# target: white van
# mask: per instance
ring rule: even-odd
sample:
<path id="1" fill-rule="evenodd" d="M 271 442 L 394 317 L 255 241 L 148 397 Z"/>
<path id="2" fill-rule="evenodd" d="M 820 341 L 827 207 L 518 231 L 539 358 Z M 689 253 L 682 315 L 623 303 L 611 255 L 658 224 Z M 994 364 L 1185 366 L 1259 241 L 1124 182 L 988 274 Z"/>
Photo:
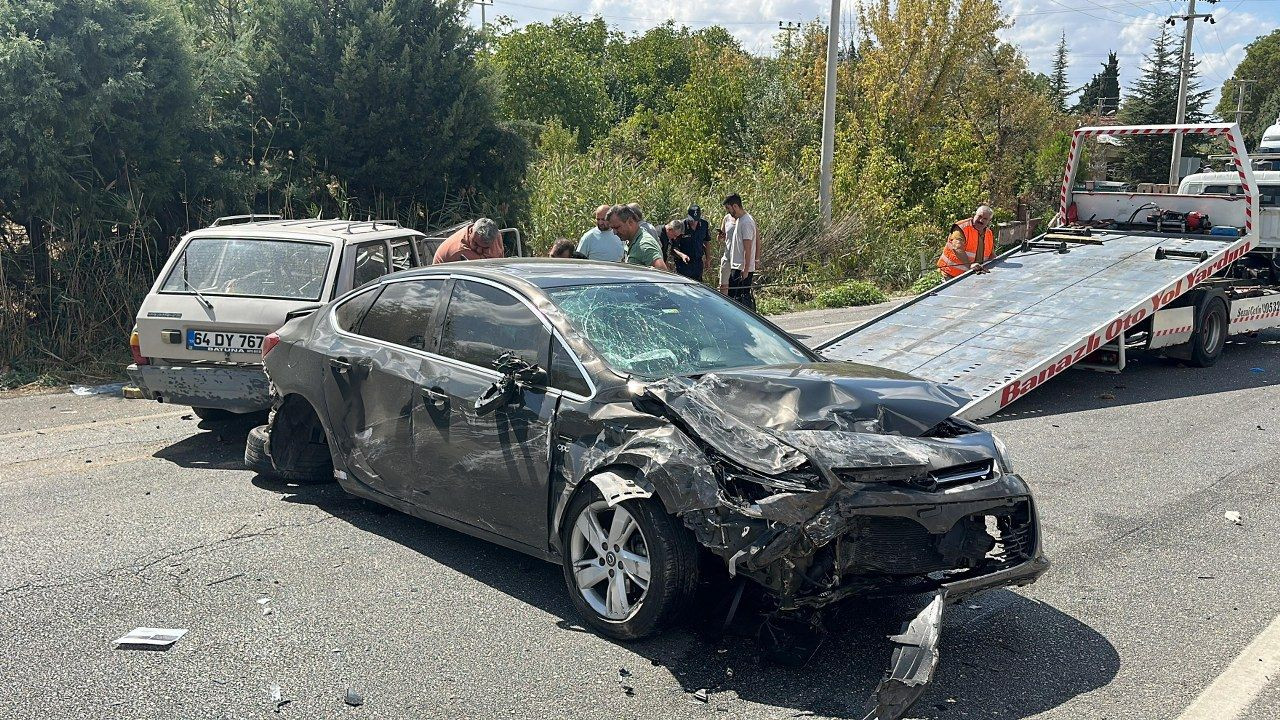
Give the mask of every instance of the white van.
<path id="1" fill-rule="evenodd" d="M 269 409 L 268 380 L 261 367 L 263 338 L 283 325 L 291 314 L 308 312 L 348 290 L 392 272 L 431 263 L 437 241 L 392 221 L 282 220 L 277 216 L 222 217 L 210 227 L 192 232 L 182 238 L 139 308 L 129 346 L 135 362 L 126 369 L 135 387 L 127 395 L 193 407 L 199 417 L 209 419 Z"/>

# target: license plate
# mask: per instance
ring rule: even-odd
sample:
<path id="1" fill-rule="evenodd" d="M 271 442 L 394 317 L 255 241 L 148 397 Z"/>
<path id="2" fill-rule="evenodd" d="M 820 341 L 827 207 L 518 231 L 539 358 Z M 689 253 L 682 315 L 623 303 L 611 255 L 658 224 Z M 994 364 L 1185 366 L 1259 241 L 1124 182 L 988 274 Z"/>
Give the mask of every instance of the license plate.
<path id="1" fill-rule="evenodd" d="M 233 353 L 260 353 L 264 336 L 256 334 L 192 330 L 187 330 L 186 347 L 192 350 Z"/>

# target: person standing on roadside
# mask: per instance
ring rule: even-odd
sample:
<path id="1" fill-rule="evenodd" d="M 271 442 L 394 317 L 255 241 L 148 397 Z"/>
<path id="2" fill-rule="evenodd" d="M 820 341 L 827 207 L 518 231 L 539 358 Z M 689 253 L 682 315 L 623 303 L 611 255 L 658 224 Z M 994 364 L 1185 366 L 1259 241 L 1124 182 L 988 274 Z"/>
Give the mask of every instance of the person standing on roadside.
<path id="1" fill-rule="evenodd" d="M 670 247 L 665 232 L 661 231 L 651 223 L 645 220 L 645 216 L 643 210 L 638 202 L 627 203 L 627 207 L 633 211 L 638 219 L 638 223 L 643 230 L 660 243 L 664 262 L 669 263 L 670 256 L 669 251 Z"/>
<path id="2" fill-rule="evenodd" d="M 727 213 L 717 234 L 724 243 L 724 250 L 721 260 L 719 286 L 720 292 L 750 309 L 756 309 L 752 289 L 752 279 L 757 266 L 759 250 L 759 234 L 754 218 L 743 208 L 741 196 L 735 193 L 724 198 L 723 205 Z"/>
<path id="3" fill-rule="evenodd" d="M 695 204 L 688 207 L 688 216 L 682 221 L 683 229 L 677 238 L 673 240 L 672 253 L 676 272 L 686 277 L 702 281 L 710 259 L 707 253 L 707 247 L 710 238 L 709 225 L 702 215 L 700 207 Z"/>
<path id="4" fill-rule="evenodd" d="M 624 258 L 624 246 L 622 240 L 610 228 L 608 217 L 611 206 L 607 205 L 600 205 L 595 212 L 596 227 L 585 232 L 581 237 L 577 246 L 577 252 L 588 259 L 615 262 L 622 262 Z"/>
<path id="5" fill-rule="evenodd" d="M 614 205 L 607 215 L 611 230 L 627 244 L 626 253 L 626 263 L 666 270 L 669 269 L 661 255 L 661 246 L 658 240 L 642 229 L 635 211 L 626 205 Z"/>

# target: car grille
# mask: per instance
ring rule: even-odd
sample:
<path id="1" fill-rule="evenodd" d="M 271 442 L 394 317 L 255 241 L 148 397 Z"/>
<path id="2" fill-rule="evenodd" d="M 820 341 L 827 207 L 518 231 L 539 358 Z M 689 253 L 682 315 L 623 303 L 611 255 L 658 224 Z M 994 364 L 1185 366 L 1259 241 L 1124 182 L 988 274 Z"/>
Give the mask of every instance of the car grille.
<path id="1" fill-rule="evenodd" d="M 835 564 L 843 574 L 925 575 L 939 571 L 950 571 L 1016 562 L 1029 558 L 1034 551 L 1036 539 L 1029 501 L 1024 499 L 1012 505 L 961 518 L 947 533 L 939 535 L 930 534 L 925 527 L 912 519 L 874 516 L 859 518 L 855 528 L 840 537 L 835 549 Z"/>
<path id="2" fill-rule="evenodd" d="M 929 476 L 935 488 L 940 488 L 970 483 L 990 478 L 994 473 L 994 462 L 989 459 L 950 467 L 930 472 Z"/>

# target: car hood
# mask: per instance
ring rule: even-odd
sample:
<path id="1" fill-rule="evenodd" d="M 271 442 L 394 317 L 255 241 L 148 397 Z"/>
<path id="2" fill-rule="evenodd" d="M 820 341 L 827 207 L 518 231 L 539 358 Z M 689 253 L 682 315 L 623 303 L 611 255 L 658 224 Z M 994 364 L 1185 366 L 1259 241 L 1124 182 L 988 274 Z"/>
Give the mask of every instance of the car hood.
<path id="1" fill-rule="evenodd" d="M 982 448 L 967 448 L 923 436 L 954 415 L 970 399 L 961 391 L 896 372 L 850 363 L 812 363 L 773 366 L 710 373 L 695 379 L 675 377 L 649 384 L 638 404 L 658 402 L 667 412 L 651 407 L 649 411 L 671 417 L 709 445 L 753 471 L 774 474 L 795 469 L 808 460 L 828 468 L 855 467 L 895 467 L 917 471 L 932 466 L 963 463 L 991 455 Z"/>

